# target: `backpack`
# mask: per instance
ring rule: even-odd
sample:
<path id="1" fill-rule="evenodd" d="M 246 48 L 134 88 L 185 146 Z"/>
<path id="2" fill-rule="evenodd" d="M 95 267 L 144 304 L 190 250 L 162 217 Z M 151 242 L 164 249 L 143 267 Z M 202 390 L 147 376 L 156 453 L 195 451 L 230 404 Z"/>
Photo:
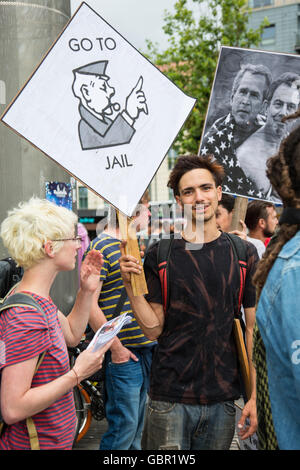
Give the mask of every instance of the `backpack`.
<path id="1" fill-rule="evenodd" d="M 234 234 L 222 232 L 227 238 L 231 245 L 235 258 L 239 265 L 240 282 L 238 298 L 238 308 L 234 315 L 233 332 L 235 340 L 239 362 L 239 369 L 241 386 L 242 392 L 245 402 L 250 398 L 250 378 L 249 363 L 245 343 L 245 325 L 242 316 L 241 309 L 246 277 L 247 263 L 247 254 L 246 245 L 240 237 Z M 169 239 L 164 238 L 158 241 L 157 261 L 158 271 L 162 292 L 163 307 L 166 314 L 169 303 L 170 292 L 169 285 L 169 271 L 168 269 L 172 243 L 174 239 L 174 235 L 171 235 Z"/>
<path id="2" fill-rule="evenodd" d="M 158 244 L 157 261 L 159 278 L 161 283 L 162 293 L 164 312 L 166 313 L 169 303 L 169 274 L 168 269 L 171 250 L 172 243 L 174 239 L 173 233 L 168 239 L 166 238 L 159 240 Z M 223 232 L 229 241 L 231 245 L 236 259 L 239 264 L 240 281 L 240 285 L 238 299 L 238 310 L 235 316 L 241 319 L 241 308 L 246 276 L 247 264 L 247 253 L 245 244 L 241 238 L 234 234 Z"/>
<path id="3" fill-rule="evenodd" d="M 17 293 L 9 295 L 12 290 L 17 286 L 13 285 L 4 298 L 0 300 L 0 315 L 5 310 L 12 307 L 18 307 L 29 306 L 34 308 L 41 313 L 44 317 L 48 324 L 47 318 L 43 310 L 39 304 L 35 301 L 31 295 L 23 293 Z M 39 442 L 36 428 L 32 417 L 26 418 L 26 424 L 29 436 L 30 442 L 31 450 L 39 450 Z M 0 437 L 1 437 L 7 425 L 4 421 L 1 414 L 1 408 L 0 411 Z M 43 360 L 45 355 L 46 351 L 41 353 L 35 369 L 34 374 L 35 375 Z M 1 371 L 0 373 L 0 380 L 1 378 Z"/>
<path id="4" fill-rule="evenodd" d="M 23 268 L 17 266 L 15 261 L 10 257 L 0 260 L 0 299 L 4 298 L 16 283 L 20 281 L 23 275 Z"/>

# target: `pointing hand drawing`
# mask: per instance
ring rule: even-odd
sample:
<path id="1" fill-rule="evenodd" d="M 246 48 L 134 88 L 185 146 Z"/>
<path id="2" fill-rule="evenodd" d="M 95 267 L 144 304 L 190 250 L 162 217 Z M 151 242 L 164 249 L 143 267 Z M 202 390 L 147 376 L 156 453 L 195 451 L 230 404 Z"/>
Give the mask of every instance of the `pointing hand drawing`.
<path id="1" fill-rule="evenodd" d="M 78 126 L 79 137 L 82 150 L 110 147 L 117 145 L 122 145 L 130 143 L 132 138 L 136 131 L 134 124 L 142 113 L 148 116 L 148 108 L 144 91 L 143 90 L 143 76 L 139 76 L 137 82 L 125 98 L 125 107 L 121 110 L 120 104 L 112 101 L 115 94 L 115 89 L 110 83 L 110 77 L 106 71 L 108 65 L 108 61 L 102 61 L 86 64 L 73 70 L 74 78 L 72 89 L 74 95 L 79 101 L 79 108 L 80 120 Z M 115 111 L 118 115 L 113 115 Z"/>
<path id="2" fill-rule="evenodd" d="M 142 110 L 146 114 L 148 114 L 148 109 L 144 92 L 142 89 L 143 85 L 143 78 L 144 77 L 140 76 L 139 80 L 127 98 L 125 107 L 128 114 L 133 120 L 136 120 Z"/>

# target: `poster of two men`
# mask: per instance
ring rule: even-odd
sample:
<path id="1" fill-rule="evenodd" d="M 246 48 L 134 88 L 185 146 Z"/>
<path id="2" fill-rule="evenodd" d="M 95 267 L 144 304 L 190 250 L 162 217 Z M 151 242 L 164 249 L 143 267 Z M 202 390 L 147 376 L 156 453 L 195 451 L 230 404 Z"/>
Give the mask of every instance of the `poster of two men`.
<path id="1" fill-rule="evenodd" d="M 226 175 L 223 187 L 224 192 L 256 199 L 269 200 L 276 203 L 280 203 L 278 196 L 272 189 L 266 174 L 266 161 L 277 152 L 283 138 L 287 136 L 293 127 L 298 126 L 298 120 L 282 122 L 283 117 L 294 113 L 298 108 L 300 100 L 299 90 L 300 84 L 300 59 L 297 55 L 268 52 L 226 47 L 222 47 L 220 53 L 199 151 L 202 155 L 213 154 L 218 161 L 225 167 Z"/>

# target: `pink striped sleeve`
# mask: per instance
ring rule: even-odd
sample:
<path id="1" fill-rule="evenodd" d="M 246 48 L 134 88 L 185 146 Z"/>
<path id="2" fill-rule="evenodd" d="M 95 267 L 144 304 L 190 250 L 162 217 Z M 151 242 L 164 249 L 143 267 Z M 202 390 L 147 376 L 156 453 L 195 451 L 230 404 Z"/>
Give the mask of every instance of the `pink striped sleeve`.
<path id="1" fill-rule="evenodd" d="M 5 364 L 0 365 L 0 369 L 6 366 L 12 365 L 32 358 L 40 354 L 49 348 L 50 342 L 49 331 L 47 321 L 40 312 L 34 310 L 29 307 L 17 307 L 9 309 L 1 315 L 1 329 L 0 336 L 5 345 Z"/>

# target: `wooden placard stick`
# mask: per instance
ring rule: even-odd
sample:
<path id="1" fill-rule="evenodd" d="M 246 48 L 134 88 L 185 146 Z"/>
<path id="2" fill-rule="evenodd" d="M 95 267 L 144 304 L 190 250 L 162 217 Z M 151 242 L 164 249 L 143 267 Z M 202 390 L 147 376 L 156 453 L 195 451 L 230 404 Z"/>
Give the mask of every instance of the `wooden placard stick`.
<path id="1" fill-rule="evenodd" d="M 233 329 L 235 341 L 240 368 L 241 373 L 244 385 L 247 398 L 249 401 L 251 394 L 251 388 L 250 369 L 248 356 L 245 344 L 241 325 L 240 320 L 235 318 L 234 320 Z"/>
<path id="2" fill-rule="evenodd" d="M 119 211 L 117 211 L 118 221 L 122 239 L 127 241 L 125 248 L 125 254 L 134 256 L 135 258 L 139 260 L 140 265 L 142 266 L 142 262 L 135 229 L 133 226 L 131 219 L 127 217 Z M 131 274 L 131 284 L 134 296 L 143 295 L 148 293 L 147 285 L 143 269 L 141 274 Z"/>
<path id="3" fill-rule="evenodd" d="M 238 195 L 235 199 L 232 220 L 230 228 L 230 231 L 238 230 L 242 232 L 243 228 L 240 222 L 240 220 L 245 220 L 246 213 L 248 204 L 248 198 L 239 196 Z"/>
<path id="4" fill-rule="evenodd" d="M 246 395 L 249 400 L 251 393 L 250 371 L 249 361 L 241 327 L 240 320 L 238 319 L 234 319 L 234 328 L 233 328 L 235 340 L 238 356 L 239 362 L 244 384 L 245 390 Z M 248 203 L 248 198 L 239 196 L 236 196 L 235 200 L 233 212 L 232 223 L 231 221 L 230 231 L 238 230 L 241 231 L 243 230 L 240 220 L 244 221 L 245 219 Z"/>

